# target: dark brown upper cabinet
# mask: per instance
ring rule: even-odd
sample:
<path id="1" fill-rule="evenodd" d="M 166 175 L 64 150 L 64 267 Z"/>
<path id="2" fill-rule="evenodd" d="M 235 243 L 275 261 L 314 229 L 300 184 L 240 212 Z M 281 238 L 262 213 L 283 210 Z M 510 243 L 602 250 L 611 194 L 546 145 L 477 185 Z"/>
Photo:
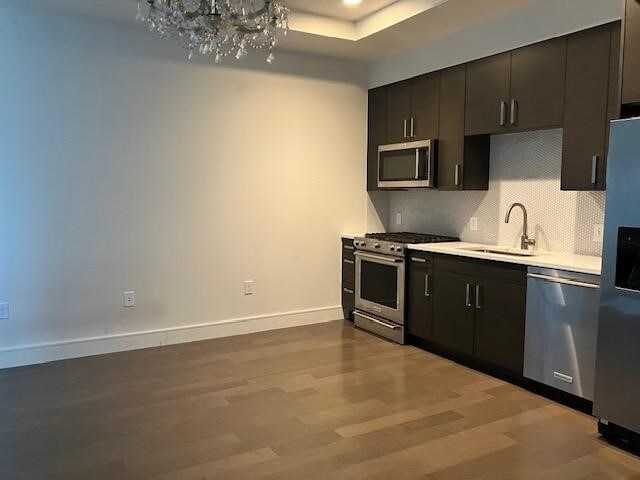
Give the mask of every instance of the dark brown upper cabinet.
<path id="1" fill-rule="evenodd" d="M 619 44 L 620 27 L 618 22 L 579 32 L 568 37 L 565 102 L 561 188 L 565 190 L 604 190 L 606 186 L 605 176 L 608 129 L 609 121 L 617 115 L 617 99 Z"/>
<path id="2" fill-rule="evenodd" d="M 476 61 L 467 64 L 466 109 L 465 134 L 470 135 L 494 134 L 562 126 L 565 83 L 566 51 L 566 37 L 561 37 Z"/>
<path id="3" fill-rule="evenodd" d="M 635 114 L 639 113 L 637 108 L 640 104 L 640 1 L 636 0 L 626 0 L 624 27 L 624 34 L 622 84 L 622 105 L 635 105 Z"/>
<path id="4" fill-rule="evenodd" d="M 441 75 L 438 150 L 438 189 L 443 190 L 487 190 L 489 175 L 489 153 L 490 140 L 488 136 L 475 136 L 465 137 L 465 110 L 466 68 L 464 64 L 441 71 Z"/>
<path id="5" fill-rule="evenodd" d="M 394 84 L 388 87 L 387 96 L 386 143 L 390 144 L 437 138 L 438 128 L 440 77 L 439 72 L 425 75 Z"/>
<path id="6" fill-rule="evenodd" d="M 565 36 L 518 49 L 512 52 L 511 73 L 511 94 L 509 104 L 509 126 L 511 130 L 531 130 L 562 126 L 564 109 L 565 79 L 567 40 Z"/>
<path id="7" fill-rule="evenodd" d="M 511 52 L 502 54 L 478 60 L 467 64 L 466 73 L 466 102 L 465 135 L 473 135 L 492 134 L 506 131 L 508 116 L 508 102 L 510 94 L 510 84 Z"/>
<path id="8" fill-rule="evenodd" d="M 368 131 L 367 154 L 367 191 L 374 191 L 378 190 L 378 146 L 386 143 L 387 96 L 387 87 L 380 87 L 369 91 L 368 96 Z"/>

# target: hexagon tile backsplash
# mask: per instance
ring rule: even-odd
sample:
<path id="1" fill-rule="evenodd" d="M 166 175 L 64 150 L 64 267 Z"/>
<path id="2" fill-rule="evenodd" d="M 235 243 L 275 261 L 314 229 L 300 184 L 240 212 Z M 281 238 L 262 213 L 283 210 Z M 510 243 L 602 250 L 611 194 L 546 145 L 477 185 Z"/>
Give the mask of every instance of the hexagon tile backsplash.
<path id="1" fill-rule="evenodd" d="M 512 203 L 519 202 L 525 205 L 529 214 L 529 236 L 535 238 L 540 249 L 589 255 L 601 255 L 602 244 L 594 241 L 594 225 L 604 223 L 605 194 L 601 192 L 568 192 L 560 190 L 560 180 L 562 149 L 562 129 L 493 136 L 491 141 L 490 179 L 489 192 L 445 192 L 426 190 L 402 192 L 389 192 L 389 223 L 392 231 L 411 231 L 458 236 L 464 241 L 505 245 L 518 247 L 523 224 L 522 215 L 518 209 L 513 212 L 510 224 L 504 222 L 506 211 Z M 478 218 L 478 231 L 471 231 L 469 223 L 472 217 Z M 396 225 L 396 213 L 402 213 L 402 225 Z"/>

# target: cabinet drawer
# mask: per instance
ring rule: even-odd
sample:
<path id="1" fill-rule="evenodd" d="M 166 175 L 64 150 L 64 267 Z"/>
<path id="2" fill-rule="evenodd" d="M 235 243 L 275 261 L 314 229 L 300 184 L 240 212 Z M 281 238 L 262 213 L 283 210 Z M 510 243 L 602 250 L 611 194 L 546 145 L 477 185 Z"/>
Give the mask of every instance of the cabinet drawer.
<path id="1" fill-rule="evenodd" d="M 347 310 L 355 310 L 355 290 L 353 286 L 345 285 L 343 283 L 342 290 L 342 307 Z"/>
<path id="2" fill-rule="evenodd" d="M 487 278 L 498 282 L 526 286 L 526 267 L 520 265 L 483 260 L 443 255 L 438 255 L 434 257 L 434 266 L 436 270 L 445 271 L 469 276 Z"/>
<path id="3" fill-rule="evenodd" d="M 410 267 L 433 268 L 433 254 L 426 252 L 410 251 L 409 256 Z"/>
<path id="4" fill-rule="evenodd" d="M 355 285 L 355 260 L 343 256 L 342 263 L 342 279 L 343 283 L 347 283 L 351 285 Z"/>

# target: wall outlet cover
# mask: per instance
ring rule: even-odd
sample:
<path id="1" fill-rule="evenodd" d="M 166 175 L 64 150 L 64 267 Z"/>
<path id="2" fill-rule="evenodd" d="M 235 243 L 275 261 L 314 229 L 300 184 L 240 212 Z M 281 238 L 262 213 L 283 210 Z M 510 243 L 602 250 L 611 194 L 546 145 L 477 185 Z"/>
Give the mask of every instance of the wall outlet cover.
<path id="1" fill-rule="evenodd" d="M 254 294 L 254 286 L 255 282 L 252 280 L 248 280 L 243 282 L 244 288 L 244 294 L 245 296 L 249 296 Z"/>
<path id="2" fill-rule="evenodd" d="M 9 319 L 9 306 L 8 302 L 3 302 L 1 303 L 0 304 L 0 320 L 4 320 Z"/>
<path id="3" fill-rule="evenodd" d="M 478 218 L 476 217 L 471 217 L 470 222 L 470 230 L 473 231 L 477 231 L 478 229 Z"/>
<path id="4" fill-rule="evenodd" d="M 594 230 L 593 241 L 597 243 L 603 243 L 604 237 L 604 225 L 602 224 L 595 224 L 594 226 Z"/>
<path id="5" fill-rule="evenodd" d="M 135 291 L 128 291 L 123 293 L 123 305 L 125 308 L 129 308 L 137 306 L 136 305 L 136 296 Z"/>
<path id="6" fill-rule="evenodd" d="M 396 213 L 396 223 L 397 225 L 401 225 L 402 223 L 402 213 Z"/>

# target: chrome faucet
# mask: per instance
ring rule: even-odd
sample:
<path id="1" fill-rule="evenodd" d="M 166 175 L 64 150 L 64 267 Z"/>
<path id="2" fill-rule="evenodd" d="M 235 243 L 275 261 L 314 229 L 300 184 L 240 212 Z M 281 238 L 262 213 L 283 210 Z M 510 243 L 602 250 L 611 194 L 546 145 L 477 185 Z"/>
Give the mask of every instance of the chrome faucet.
<path id="1" fill-rule="evenodd" d="M 524 205 L 520 203 L 514 203 L 509 209 L 506 215 L 505 219 L 505 223 L 509 223 L 512 210 L 516 207 L 520 207 L 522 209 L 524 218 L 523 233 L 521 237 L 521 250 L 528 250 L 530 245 L 535 247 L 536 243 L 535 239 L 530 239 L 528 236 L 528 218 L 527 211 Z"/>

